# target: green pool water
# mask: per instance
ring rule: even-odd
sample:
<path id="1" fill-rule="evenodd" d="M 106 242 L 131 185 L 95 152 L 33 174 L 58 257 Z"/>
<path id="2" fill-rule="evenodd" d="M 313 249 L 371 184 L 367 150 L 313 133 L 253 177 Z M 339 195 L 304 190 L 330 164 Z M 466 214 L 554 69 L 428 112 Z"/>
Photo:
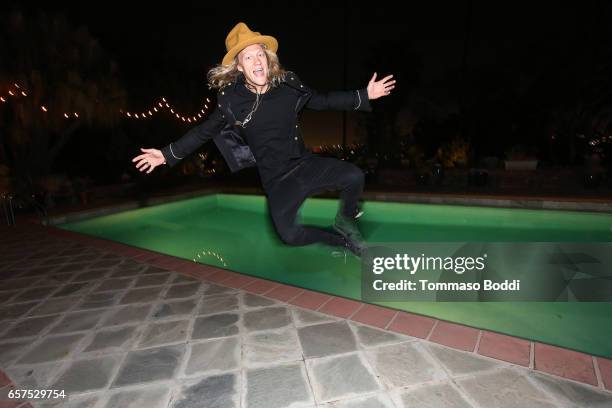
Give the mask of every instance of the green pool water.
<path id="1" fill-rule="evenodd" d="M 360 300 L 361 280 L 361 264 L 355 257 L 337 256 L 332 248 L 322 245 L 299 247 L 286 246 L 278 238 L 269 219 L 265 198 L 260 196 L 216 194 L 64 224 L 57 227 L 123 243 L 263 278 L 322 292 Z M 608 214 L 556 211 L 374 202 L 366 202 L 360 224 L 363 234 L 369 242 L 453 242 L 457 241 L 570 242 L 612 242 L 612 215 Z M 612 357 L 612 303 L 485 302 L 388 302 L 379 304 L 428 316 L 608 357 Z M 313 225 L 329 226 L 338 206 L 337 200 L 309 199 L 301 210 L 301 222 Z"/>

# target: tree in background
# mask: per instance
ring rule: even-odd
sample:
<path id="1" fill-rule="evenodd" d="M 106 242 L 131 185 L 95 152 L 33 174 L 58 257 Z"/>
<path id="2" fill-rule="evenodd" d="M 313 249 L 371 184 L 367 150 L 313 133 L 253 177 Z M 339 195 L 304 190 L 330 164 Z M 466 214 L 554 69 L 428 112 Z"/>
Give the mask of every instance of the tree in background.
<path id="1" fill-rule="evenodd" d="M 398 117 L 408 102 L 409 95 L 408 90 L 413 89 L 419 82 L 421 67 L 421 57 L 413 48 L 408 40 L 400 38 L 395 40 L 380 41 L 372 44 L 364 63 L 366 72 L 372 73 L 376 71 L 379 79 L 389 74 L 393 74 L 402 90 L 394 93 L 390 97 L 377 103 L 377 107 L 373 112 L 361 115 L 361 122 L 367 132 L 367 138 L 368 150 L 372 153 L 376 153 L 383 157 L 389 158 L 401 151 L 401 136 L 400 132 L 404 132 L 406 127 L 410 127 L 410 123 L 404 122 L 398 124 Z"/>
<path id="2" fill-rule="evenodd" d="M 0 105 L 0 163 L 5 163 L 12 173 L 16 189 L 28 192 L 35 191 L 40 180 L 49 173 L 61 150 L 80 127 L 85 126 L 116 127 L 120 118 L 120 109 L 125 106 L 126 92 L 117 79 L 117 65 L 100 46 L 97 40 L 90 35 L 86 27 L 72 28 L 63 15 L 51 15 L 40 11 L 28 16 L 17 9 L 2 17 L 0 32 L 0 94 L 6 95 L 10 89 L 16 94 Z M 20 94 L 22 90 L 26 92 L 26 96 Z M 85 157 L 89 152 L 83 151 Z M 19 85 L 19 92 L 15 85 Z"/>

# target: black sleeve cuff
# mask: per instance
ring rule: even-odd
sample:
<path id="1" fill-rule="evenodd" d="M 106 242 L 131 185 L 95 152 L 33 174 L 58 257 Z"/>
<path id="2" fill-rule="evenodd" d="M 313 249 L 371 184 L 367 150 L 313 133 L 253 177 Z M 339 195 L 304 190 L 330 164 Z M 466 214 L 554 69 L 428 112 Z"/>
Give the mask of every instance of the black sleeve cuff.
<path id="1" fill-rule="evenodd" d="M 372 109 L 368 96 L 367 88 L 363 88 L 356 91 L 356 102 L 355 107 L 354 109 L 359 111 L 370 112 L 372 111 Z"/>
<path id="2" fill-rule="evenodd" d="M 173 167 L 181 161 L 182 159 L 175 158 L 170 149 L 170 145 L 168 145 L 161 149 L 160 150 L 166 161 L 166 163 L 169 167 Z"/>

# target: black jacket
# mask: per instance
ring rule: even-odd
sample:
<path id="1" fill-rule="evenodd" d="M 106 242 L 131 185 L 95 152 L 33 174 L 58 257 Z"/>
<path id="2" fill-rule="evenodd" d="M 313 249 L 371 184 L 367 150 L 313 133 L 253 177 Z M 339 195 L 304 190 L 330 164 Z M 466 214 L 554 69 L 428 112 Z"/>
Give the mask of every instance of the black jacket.
<path id="1" fill-rule="evenodd" d="M 256 161 L 249 147 L 241 133 L 239 126 L 235 126 L 236 118 L 232 110 L 232 100 L 236 90 L 237 83 L 231 83 L 219 90 L 217 97 L 218 106 L 205 121 L 199 125 L 194 127 L 178 140 L 161 149 L 167 164 L 171 167 L 200 147 L 204 143 L 211 139 L 214 141 L 227 163 L 232 172 L 256 165 Z M 366 89 L 351 91 L 336 91 L 324 93 L 320 93 L 305 86 L 293 72 L 288 72 L 284 81 L 278 86 L 288 86 L 298 91 L 299 96 L 295 107 L 296 117 L 304 107 L 316 110 L 348 110 L 371 111 Z M 298 143 L 294 142 L 288 147 L 291 157 L 299 157 L 306 152 L 301 134 Z M 291 139 L 288 134 L 287 140 L 289 144 Z"/>

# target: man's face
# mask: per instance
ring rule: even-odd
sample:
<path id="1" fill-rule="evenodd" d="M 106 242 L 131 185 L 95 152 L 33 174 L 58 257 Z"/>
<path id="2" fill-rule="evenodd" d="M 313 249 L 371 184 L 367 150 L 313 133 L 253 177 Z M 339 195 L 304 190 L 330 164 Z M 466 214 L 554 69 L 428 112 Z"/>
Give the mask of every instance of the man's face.
<path id="1" fill-rule="evenodd" d="M 254 44 L 247 47 L 240 52 L 238 56 L 238 70 L 242 72 L 250 83 L 261 86 L 265 85 L 268 78 L 268 63 L 267 56 L 263 48 L 260 44 Z"/>

